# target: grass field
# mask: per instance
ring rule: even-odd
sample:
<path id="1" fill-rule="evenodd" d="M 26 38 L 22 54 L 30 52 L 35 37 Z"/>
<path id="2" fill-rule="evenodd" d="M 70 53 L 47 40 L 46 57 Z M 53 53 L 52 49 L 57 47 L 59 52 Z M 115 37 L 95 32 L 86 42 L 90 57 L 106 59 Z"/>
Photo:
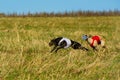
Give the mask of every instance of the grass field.
<path id="1" fill-rule="evenodd" d="M 28 17 L 24 18 L 0 18 L 0 80 L 120 80 L 120 17 L 52 17 L 54 18 L 50 17 L 45 18 L 41 17 Z M 54 38 L 60 36 L 62 36 L 75 40 L 79 42 L 84 46 L 90 49 L 90 51 L 88 52 L 80 50 L 73 50 L 72 48 L 64 49 L 59 50 L 58 53 L 50 53 L 51 48 L 48 45 L 49 41 Z M 107 49 L 104 50 L 100 48 L 98 52 L 93 52 L 92 50 L 86 42 L 81 39 L 81 36 L 84 34 L 100 35 L 102 36 L 106 39 L 106 43 Z"/>

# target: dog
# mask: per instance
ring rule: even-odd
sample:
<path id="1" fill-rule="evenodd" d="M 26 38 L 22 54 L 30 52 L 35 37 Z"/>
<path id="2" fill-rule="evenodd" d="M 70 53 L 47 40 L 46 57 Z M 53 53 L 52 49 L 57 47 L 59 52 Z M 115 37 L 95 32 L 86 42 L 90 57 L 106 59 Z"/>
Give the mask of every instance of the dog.
<path id="1" fill-rule="evenodd" d="M 72 47 L 74 49 L 80 49 L 88 51 L 88 49 L 84 47 L 79 43 L 70 39 L 63 37 L 60 37 L 52 39 L 49 43 L 49 46 L 53 46 L 54 45 L 53 49 L 49 52 L 51 52 L 55 51 L 57 54 L 57 52 L 59 49 Z"/>
<path id="2" fill-rule="evenodd" d="M 101 45 L 104 49 L 105 47 L 105 40 L 104 40 L 99 36 L 98 35 L 92 36 L 84 35 L 83 34 L 82 39 L 87 41 L 89 45 L 94 49 L 92 50 L 96 50 L 97 52 L 97 48 L 95 48 L 99 45 Z"/>

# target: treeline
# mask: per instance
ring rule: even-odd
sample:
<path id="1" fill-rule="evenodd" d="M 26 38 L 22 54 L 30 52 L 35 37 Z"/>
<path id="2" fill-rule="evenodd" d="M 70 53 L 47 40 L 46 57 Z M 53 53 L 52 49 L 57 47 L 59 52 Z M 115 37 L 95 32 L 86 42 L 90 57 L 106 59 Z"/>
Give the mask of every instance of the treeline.
<path id="1" fill-rule="evenodd" d="M 49 13 L 43 12 L 37 13 L 39 12 L 33 13 L 28 12 L 27 14 L 21 13 L 23 14 L 11 13 L 13 14 L 8 14 L 0 13 L 0 17 L 73 17 L 86 16 L 120 16 L 120 11 L 118 10 L 113 10 L 115 11 L 108 10 L 110 11 L 95 11 L 97 12 L 93 11 L 81 11 L 73 12 L 75 11 L 70 12 L 66 12 L 60 13 L 61 12 L 55 13 L 53 12 Z"/>

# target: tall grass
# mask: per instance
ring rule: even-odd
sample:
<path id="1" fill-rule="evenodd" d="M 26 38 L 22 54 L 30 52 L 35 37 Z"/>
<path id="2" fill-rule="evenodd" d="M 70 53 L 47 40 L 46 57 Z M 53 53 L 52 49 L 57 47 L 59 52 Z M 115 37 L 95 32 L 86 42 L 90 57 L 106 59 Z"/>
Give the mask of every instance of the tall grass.
<path id="1" fill-rule="evenodd" d="M 120 30 L 120 17 L 65 17 L 59 18 L 61 17 L 47 18 L 35 18 L 28 17 L 24 18 L 0 18 L 0 79 L 3 80 L 120 80 L 120 38 L 119 34 Z M 75 40 L 79 42 L 84 46 L 90 49 L 90 50 L 91 51 L 87 52 L 80 50 L 74 50 L 70 48 L 66 49 L 62 49 L 57 52 L 59 53 L 50 53 L 51 48 L 48 46 L 48 42 L 53 38 L 57 37 L 59 36 L 63 36 Z M 98 52 L 93 52 L 92 50 L 87 43 L 82 40 L 81 37 L 84 34 L 101 35 L 102 37 L 103 35 L 106 40 L 106 44 L 107 48 L 106 50 L 100 48 Z"/>

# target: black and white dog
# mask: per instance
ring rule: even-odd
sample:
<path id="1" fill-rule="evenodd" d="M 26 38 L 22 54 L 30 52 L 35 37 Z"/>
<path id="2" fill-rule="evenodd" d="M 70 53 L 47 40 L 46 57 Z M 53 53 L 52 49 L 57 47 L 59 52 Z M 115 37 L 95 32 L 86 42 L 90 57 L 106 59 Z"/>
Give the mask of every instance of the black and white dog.
<path id="1" fill-rule="evenodd" d="M 88 51 L 88 49 L 82 46 L 81 45 L 81 44 L 75 41 L 71 40 L 67 38 L 62 37 L 58 37 L 58 38 L 53 39 L 49 42 L 49 46 L 50 46 L 54 45 L 53 49 L 50 51 L 53 52 L 55 50 L 56 53 L 59 49 L 71 47 L 74 49 L 80 49 Z"/>

